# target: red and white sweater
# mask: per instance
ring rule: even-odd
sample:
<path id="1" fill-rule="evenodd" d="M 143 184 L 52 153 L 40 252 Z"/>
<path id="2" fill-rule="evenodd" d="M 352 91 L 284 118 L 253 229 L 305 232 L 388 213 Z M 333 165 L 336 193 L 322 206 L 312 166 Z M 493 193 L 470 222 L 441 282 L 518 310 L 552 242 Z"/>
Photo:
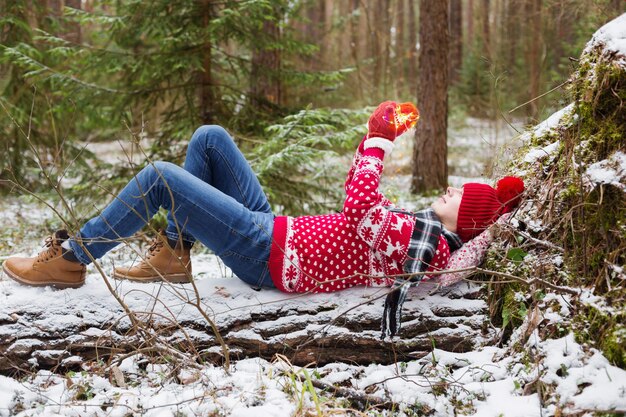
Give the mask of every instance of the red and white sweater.
<path id="1" fill-rule="evenodd" d="M 377 147 L 363 148 L 363 141 L 356 153 L 345 184 L 346 196 L 342 212 L 333 214 L 294 217 L 280 216 L 275 218 L 272 244 L 269 261 L 270 275 L 276 287 L 285 292 L 327 292 L 340 290 L 359 285 L 372 286 L 389 286 L 394 282 L 394 275 L 403 274 L 402 266 L 407 258 L 409 243 L 415 222 L 412 216 L 387 210 L 394 205 L 379 192 L 379 182 L 383 167 L 384 150 Z M 445 268 L 451 255 L 445 238 L 441 236 L 437 250 L 429 270 Z"/>

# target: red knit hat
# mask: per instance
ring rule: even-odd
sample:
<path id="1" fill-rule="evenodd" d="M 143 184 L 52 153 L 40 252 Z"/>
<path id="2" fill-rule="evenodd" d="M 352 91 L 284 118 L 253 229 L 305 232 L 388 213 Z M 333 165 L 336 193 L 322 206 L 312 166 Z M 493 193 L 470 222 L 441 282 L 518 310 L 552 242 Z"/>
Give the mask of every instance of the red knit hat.
<path id="1" fill-rule="evenodd" d="M 457 224 L 457 233 L 461 238 L 463 242 L 466 242 L 479 234 L 497 220 L 500 215 L 510 212 L 518 205 L 524 190 L 524 183 L 520 178 L 508 176 L 503 178 L 497 182 L 495 189 L 487 184 L 475 183 L 468 183 L 463 186 L 463 193 L 459 209 Z"/>

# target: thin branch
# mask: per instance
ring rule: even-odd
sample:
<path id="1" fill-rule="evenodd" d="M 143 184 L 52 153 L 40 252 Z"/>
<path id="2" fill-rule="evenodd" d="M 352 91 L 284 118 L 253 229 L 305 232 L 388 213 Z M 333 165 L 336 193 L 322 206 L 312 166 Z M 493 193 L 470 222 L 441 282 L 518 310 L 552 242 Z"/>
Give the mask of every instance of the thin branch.
<path id="1" fill-rule="evenodd" d="M 524 279 L 513 275 L 501 272 L 488 270 L 486 269 L 476 267 L 475 271 L 488 275 L 502 277 L 531 286 L 537 284 L 547 287 L 555 291 L 569 294 L 574 295 L 581 295 L 582 291 L 567 287 L 559 286 L 538 278 L 533 278 L 529 280 Z"/>
<path id="2" fill-rule="evenodd" d="M 511 113 L 522 107 L 523 107 L 547 95 L 558 89 L 571 82 L 570 80 L 567 80 L 548 91 L 526 102 L 521 104 L 513 109 L 509 110 L 509 113 Z"/>

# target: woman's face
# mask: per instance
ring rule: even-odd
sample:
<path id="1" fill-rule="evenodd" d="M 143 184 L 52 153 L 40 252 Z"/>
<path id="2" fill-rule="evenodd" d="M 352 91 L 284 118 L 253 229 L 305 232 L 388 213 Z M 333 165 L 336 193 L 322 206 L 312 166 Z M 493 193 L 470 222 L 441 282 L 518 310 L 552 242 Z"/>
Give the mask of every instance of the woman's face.
<path id="1" fill-rule="evenodd" d="M 437 199 L 431 206 L 435 213 L 443 224 L 446 229 L 452 232 L 457 232 L 457 223 L 459 210 L 463 193 L 463 189 L 448 187 L 445 194 Z"/>

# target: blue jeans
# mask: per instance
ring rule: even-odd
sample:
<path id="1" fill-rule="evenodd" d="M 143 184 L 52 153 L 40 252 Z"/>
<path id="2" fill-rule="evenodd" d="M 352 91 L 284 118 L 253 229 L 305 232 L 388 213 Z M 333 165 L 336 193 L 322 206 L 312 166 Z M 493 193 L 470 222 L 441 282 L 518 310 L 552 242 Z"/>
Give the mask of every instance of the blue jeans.
<path id="1" fill-rule="evenodd" d="M 214 252 L 239 278 L 253 286 L 274 286 L 269 274 L 268 263 L 273 231 L 274 218 L 270 206 L 257 178 L 243 155 L 227 132 L 219 126 L 202 126 L 194 134 L 189 144 L 183 168 L 169 162 L 155 162 L 142 169 L 101 213 L 87 222 L 69 243 L 76 256 L 83 264 L 89 264 L 91 260 L 86 251 L 95 259 L 102 257 L 105 253 L 119 244 L 121 239 L 131 236 L 143 227 L 161 207 L 169 211 L 166 233 L 169 239 L 193 242 L 197 239 Z"/>

